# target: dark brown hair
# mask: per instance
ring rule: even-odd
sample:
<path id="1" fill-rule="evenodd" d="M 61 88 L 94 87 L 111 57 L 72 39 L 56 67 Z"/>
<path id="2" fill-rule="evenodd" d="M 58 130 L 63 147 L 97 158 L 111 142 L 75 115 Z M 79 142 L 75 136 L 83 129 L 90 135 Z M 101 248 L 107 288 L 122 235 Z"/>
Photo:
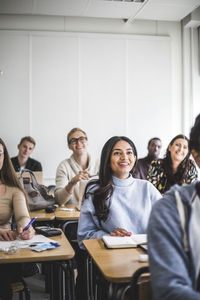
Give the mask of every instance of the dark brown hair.
<path id="1" fill-rule="evenodd" d="M 113 193 L 112 170 L 110 166 L 110 161 L 112 150 L 116 143 L 122 140 L 126 141 L 131 147 L 135 156 L 136 156 L 136 160 L 135 164 L 133 168 L 130 172 L 132 174 L 134 168 L 137 162 L 137 151 L 135 146 L 133 142 L 128 138 L 124 136 L 113 136 L 106 142 L 102 150 L 101 155 L 99 174 L 99 179 L 90 181 L 87 186 L 85 190 L 85 199 L 89 195 L 93 195 L 93 204 L 95 208 L 95 214 L 98 218 L 99 222 L 106 220 L 109 214 L 110 202 L 111 197 Z M 95 184 L 98 186 L 97 189 L 93 190 L 89 189 L 90 186 Z"/>
<path id="2" fill-rule="evenodd" d="M 189 141 L 188 139 L 185 135 L 181 134 L 179 134 L 172 139 L 168 146 L 165 157 L 163 160 L 164 169 L 165 169 L 168 181 L 172 183 L 171 184 L 175 183 L 181 185 L 182 185 L 189 167 L 189 162 L 190 152 L 188 149 L 188 153 L 184 159 L 179 165 L 176 173 L 174 175 L 173 170 L 173 166 L 171 157 L 171 153 L 168 148 L 169 148 L 170 144 L 172 146 L 177 139 L 186 139 L 189 145 Z"/>
<path id="3" fill-rule="evenodd" d="M 190 151 L 193 150 L 197 151 L 195 152 L 200 152 L 200 114 L 196 117 L 194 126 L 191 128 L 190 137 L 189 145 Z"/>
<path id="4" fill-rule="evenodd" d="M 2 183 L 8 186 L 13 187 L 19 188 L 23 193 L 27 203 L 27 198 L 23 188 L 16 174 L 9 156 L 6 145 L 5 145 L 4 141 L 0 138 L 0 143 L 3 147 L 4 155 L 4 159 L 2 168 L 0 171 L 0 179 Z"/>

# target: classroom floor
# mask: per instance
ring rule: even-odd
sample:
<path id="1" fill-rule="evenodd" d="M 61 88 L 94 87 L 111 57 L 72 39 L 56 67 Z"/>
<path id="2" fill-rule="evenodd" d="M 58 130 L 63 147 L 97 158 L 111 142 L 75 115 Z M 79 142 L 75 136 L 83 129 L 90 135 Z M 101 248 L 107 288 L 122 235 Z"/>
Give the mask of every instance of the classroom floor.
<path id="1" fill-rule="evenodd" d="M 31 292 L 31 300 L 48 300 L 50 299 L 50 295 L 46 293 L 45 292 L 45 286 L 44 275 L 40 274 L 37 274 L 33 276 L 28 278 L 25 278 L 25 280 Z M 13 300 L 18 300 L 19 298 L 17 293 L 13 295 Z"/>

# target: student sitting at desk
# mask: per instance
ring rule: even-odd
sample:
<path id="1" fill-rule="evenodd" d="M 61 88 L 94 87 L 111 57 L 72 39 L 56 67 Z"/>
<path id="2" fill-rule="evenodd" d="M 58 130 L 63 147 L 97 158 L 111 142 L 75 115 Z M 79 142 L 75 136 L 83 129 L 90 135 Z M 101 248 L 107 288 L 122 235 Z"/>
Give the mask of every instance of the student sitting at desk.
<path id="1" fill-rule="evenodd" d="M 159 159 L 156 161 L 152 161 L 149 170 L 147 178 L 160 192 L 162 194 L 169 190 L 172 185 L 176 184 L 182 185 L 185 184 L 189 184 L 194 181 L 197 177 L 197 171 L 193 161 L 189 159 L 190 155 L 188 144 L 188 138 L 184 135 L 181 134 L 174 137 L 171 141 L 167 149 L 165 159 Z"/>
<path id="2" fill-rule="evenodd" d="M 13 214 L 16 221 L 18 234 L 19 233 L 22 239 L 31 239 L 34 234 L 34 230 L 31 225 L 25 232 L 23 229 L 30 222 L 30 218 L 26 202 L 26 197 L 24 192 L 17 178 L 13 167 L 5 144 L 1 138 L 0 141 L 0 241 L 12 241 L 16 239 L 16 235 L 14 233 L 11 229 L 11 223 Z M 10 288 L 10 284 L 15 278 L 21 268 L 20 264 L 10 264 L 8 265 L 0 264 L 0 298 L 7 300 L 12 299 Z"/>
<path id="3" fill-rule="evenodd" d="M 98 175 L 99 166 L 99 162 L 92 159 L 88 152 L 87 148 L 88 144 L 88 139 L 86 133 L 82 129 L 78 128 L 74 128 L 68 133 L 67 137 L 68 147 L 73 153 L 70 158 L 63 160 L 59 165 L 57 169 L 56 176 L 56 182 L 55 197 L 58 204 L 61 205 L 66 203 L 70 203 L 79 204 L 79 199 L 82 198 L 79 191 L 80 185 L 80 181 L 82 180 L 86 181 L 90 179 L 90 176 Z"/>
<path id="4" fill-rule="evenodd" d="M 30 158 L 30 156 L 34 149 L 36 144 L 35 140 L 31 137 L 30 136 L 26 136 L 22 138 L 18 146 L 18 151 L 19 149 L 18 156 L 14 157 L 11 158 L 12 163 L 14 168 L 16 172 L 19 172 L 24 169 L 28 169 L 32 171 L 42 171 L 42 168 L 41 163 L 34 159 Z"/>
<path id="5" fill-rule="evenodd" d="M 102 150 L 100 166 L 99 179 L 90 181 L 87 185 L 82 204 L 78 228 L 78 240 L 80 248 L 84 249 L 82 241 L 86 239 L 91 239 L 100 238 L 104 235 L 123 236 L 128 236 L 131 234 L 141 234 L 146 233 L 147 225 L 152 206 L 156 201 L 161 198 L 161 194 L 157 190 L 151 183 L 145 180 L 137 179 L 133 178 L 131 174 L 137 159 L 137 152 L 134 144 L 129 138 L 122 136 L 114 136 L 107 141 Z"/>
<path id="6" fill-rule="evenodd" d="M 150 218 L 148 228 L 148 246 L 151 278 L 153 294 L 153 299 L 158 300 L 200 300 L 200 216 L 200 181 L 195 181 L 189 185 L 181 186 L 175 185 L 167 192 L 161 200 L 157 202 L 153 208 Z M 198 115 L 190 134 L 189 148 L 199 168 L 200 166 L 200 115 Z"/>

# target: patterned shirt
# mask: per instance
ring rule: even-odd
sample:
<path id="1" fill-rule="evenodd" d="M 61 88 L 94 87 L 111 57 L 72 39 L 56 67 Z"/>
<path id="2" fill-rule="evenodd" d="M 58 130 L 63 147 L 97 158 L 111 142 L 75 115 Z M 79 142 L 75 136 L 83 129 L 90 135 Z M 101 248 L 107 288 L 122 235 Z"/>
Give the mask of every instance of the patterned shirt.
<path id="1" fill-rule="evenodd" d="M 164 162 L 163 159 L 160 159 L 156 161 L 152 161 L 151 165 L 150 166 L 148 174 L 147 179 L 148 180 L 159 190 L 162 195 L 173 186 L 177 182 L 169 182 L 164 166 Z M 183 180 L 183 184 L 189 184 L 195 180 L 196 178 L 197 180 L 197 171 L 193 161 L 191 160 L 189 160 L 189 167 L 187 171 Z"/>

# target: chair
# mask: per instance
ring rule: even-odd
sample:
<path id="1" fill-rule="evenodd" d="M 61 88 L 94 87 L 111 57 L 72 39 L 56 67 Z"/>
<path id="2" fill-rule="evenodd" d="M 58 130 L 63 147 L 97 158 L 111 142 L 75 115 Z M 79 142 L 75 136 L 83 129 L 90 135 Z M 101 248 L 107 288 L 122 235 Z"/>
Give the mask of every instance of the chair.
<path id="1" fill-rule="evenodd" d="M 150 282 L 149 269 L 149 267 L 147 266 L 139 269 L 134 273 L 132 278 L 130 287 L 129 291 L 130 299 L 139 300 L 150 300 L 152 299 Z"/>
<path id="2" fill-rule="evenodd" d="M 11 283 L 11 290 L 13 294 L 16 293 L 20 294 L 19 295 L 19 300 L 23 300 L 25 295 L 25 300 L 29 300 L 31 299 L 30 294 L 30 290 L 27 285 L 25 281 L 21 276 L 16 282 Z"/>

